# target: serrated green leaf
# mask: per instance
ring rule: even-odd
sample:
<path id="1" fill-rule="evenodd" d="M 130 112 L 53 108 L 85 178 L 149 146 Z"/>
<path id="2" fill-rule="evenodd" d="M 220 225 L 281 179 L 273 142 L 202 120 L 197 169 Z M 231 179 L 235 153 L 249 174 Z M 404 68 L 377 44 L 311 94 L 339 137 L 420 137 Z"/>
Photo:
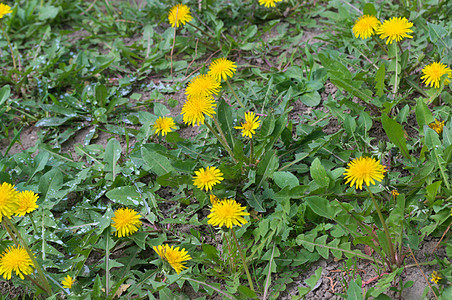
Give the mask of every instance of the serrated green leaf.
<path id="1" fill-rule="evenodd" d="M 382 125 L 390 141 L 396 145 L 400 150 L 404 156 L 405 158 L 410 159 L 411 157 L 407 148 L 406 143 L 405 132 L 402 126 L 394 120 L 390 118 L 385 114 L 382 114 L 381 119 Z"/>

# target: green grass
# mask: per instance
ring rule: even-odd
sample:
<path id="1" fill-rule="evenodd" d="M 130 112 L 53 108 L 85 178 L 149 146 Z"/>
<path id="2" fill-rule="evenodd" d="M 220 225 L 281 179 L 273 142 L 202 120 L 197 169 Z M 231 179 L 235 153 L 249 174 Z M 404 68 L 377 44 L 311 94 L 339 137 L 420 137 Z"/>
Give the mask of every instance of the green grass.
<path id="1" fill-rule="evenodd" d="M 175 3 L 168 1 L 100 1 L 30 1 L 7 2 L 13 10 L 0 20 L 3 29 L 0 38 L 0 140 L 0 182 L 13 183 L 18 191 L 31 190 L 38 194 L 38 209 L 24 217 L 14 216 L 0 227 L 0 252 L 21 236 L 34 254 L 45 275 L 34 273 L 29 276 L 41 283 L 41 288 L 13 274 L 11 283 L 22 288 L 28 296 L 44 299 L 113 299 L 116 292 L 126 299 L 207 298 L 211 297 L 275 299 L 292 292 L 297 299 L 309 294 L 321 276 L 320 268 L 298 289 L 290 289 L 290 284 L 301 277 L 320 259 L 337 259 L 342 266 L 355 268 L 358 259 L 370 262 L 378 274 L 387 273 L 376 281 L 376 286 L 361 288 L 363 279 L 357 273 L 342 282 L 343 292 L 337 295 L 347 299 L 388 299 L 391 288 L 401 294 L 410 283 L 398 282 L 411 254 L 422 248 L 426 238 L 433 238 L 446 255 L 429 255 L 419 264 L 431 264 L 442 279 L 424 290 L 446 300 L 452 294 L 452 246 L 450 239 L 452 184 L 452 148 L 451 85 L 443 75 L 437 88 L 426 86 L 421 79 L 423 67 L 438 61 L 450 66 L 452 55 L 450 5 L 448 1 L 407 1 L 366 4 L 361 1 L 279 1 L 274 8 L 265 8 L 256 1 L 184 1 L 194 15 L 192 20 L 175 31 L 168 22 L 168 12 Z M 184 123 L 181 108 L 186 101 L 185 90 L 193 76 L 207 73 L 212 59 L 225 57 L 237 64 L 237 72 L 228 80 L 236 96 L 225 82 L 216 98 L 215 118 L 206 117 L 206 124 L 195 128 Z M 193 185 L 194 171 L 210 166 L 218 167 L 225 178 L 211 190 L 218 197 L 236 199 L 250 214 L 245 225 L 228 229 L 206 224 L 211 207 L 209 193 Z M 403 16 L 413 23 L 411 37 L 389 44 L 379 38 L 357 39 L 351 29 L 362 13 L 376 15 L 381 21 Z M 346 185 L 343 174 L 349 161 L 362 156 L 374 157 L 388 168 L 383 180 L 361 191 Z M 116 210 L 125 206 L 141 214 L 142 227 L 135 233 L 118 239 L 111 220 Z M 178 275 L 152 248 L 164 243 L 185 249 L 192 259 L 186 262 L 187 269 Z M 258 113 L 260 125 L 251 139 L 243 137 L 238 129 L 247 111 Z M 177 129 L 164 136 L 155 136 L 153 126 L 158 117 L 173 116 Z M 60 283 L 67 274 L 77 279 L 71 290 L 63 291 Z M 28 132 L 34 132 L 35 146 L 18 151 L 18 145 L 29 139 Z M 441 134 L 428 126 L 437 119 L 445 122 Z M 8 234 L 13 226 L 20 233 Z M 358 249 L 372 249 L 373 255 Z"/>

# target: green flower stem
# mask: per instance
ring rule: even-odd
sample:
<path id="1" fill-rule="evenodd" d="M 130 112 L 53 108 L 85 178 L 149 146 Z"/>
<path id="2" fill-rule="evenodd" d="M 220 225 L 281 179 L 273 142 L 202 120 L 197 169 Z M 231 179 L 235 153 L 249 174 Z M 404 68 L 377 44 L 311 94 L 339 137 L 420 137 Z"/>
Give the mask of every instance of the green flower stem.
<path id="1" fill-rule="evenodd" d="M 234 260 L 232 254 L 233 252 L 232 247 L 230 241 L 227 236 L 227 234 L 223 234 L 224 238 L 226 241 L 227 246 L 230 254 L 229 257 L 229 258 L 230 263 L 231 271 L 235 269 L 236 267 L 234 263 Z"/>
<path id="2" fill-rule="evenodd" d="M 252 138 L 251 137 L 250 146 L 250 162 L 248 163 L 252 164 L 253 163 L 254 147 L 254 143 Z"/>
<path id="3" fill-rule="evenodd" d="M 33 227 L 35 234 L 36 235 L 38 235 L 39 230 L 38 232 L 36 225 L 32 216 L 32 214 L 27 214 L 29 217 Z"/>
<path id="4" fill-rule="evenodd" d="M 105 257 L 105 261 L 106 281 L 106 286 L 105 291 L 107 296 L 109 295 L 110 291 L 110 277 L 109 262 L 110 250 L 109 240 L 111 231 L 111 227 L 109 226 L 108 226 L 105 231 L 105 245 L 106 243 L 105 250 L 106 254 Z"/>
<path id="5" fill-rule="evenodd" d="M 245 107 L 244 105 L 235 92 L 228 80 L 226 80 L 226 82 L 229 88 L 239 104 L 242 108 L 246 108 Z"/>
<path id="6" fill-rule="evenodd" d="M 372 35 L 372 38 L 377 44 L 385 53 L 387 56 L 388 54 L 388 52 L 386 48 L 384 48 L 382 44 L 376 39 L 375 35 Z"/>
<path id="7" fill-rule="evenodd" d="M 234 162 L 238 162 L 237 161 L 234 156 L 232 151 L 223 135 L 223 138 L 220 137 L 220 136 L 208 122 L 205 122 L 205 124 L 209 129 L 215 136 L 217 139 L 223 146 L 234 161 Z M 215 118 L 213 118 L 215 123 L 219 129 L 219 125 L 217 125 L 218 123 Z"/>
<path id="8" fill-rule="evenodd" d="M 11 58 L 12 56 L 14 70 L 18 69 L 16 67 L 16 62 L 12 46 L 9 38 L 1 22 L 0 21 L 0 26 L 2 29 L 4 35 L 6 39 L 11 52 Z"/>
<path id="9" fill-rule="evenodd" d="M 396 65 L 395 66 L 395 80 L 393 90 L 394 99 L 398 91 L 398 72 L 399 74 L 398 65 L 398 59 L 399 55 L 398 47 L 396 47 L 395 56 Z M 398 43 L 397 45 L 399 45 Z"/>
<path id="10" fill-rule="evenodd" d="M 383 226 L 387 241 L 389 246 L 391 258 L 391 263 L 394 264 L 396 263 L 395 253 L 394 251 L 394 247 L 388 228 L 382 215 L 379 207 L 372 192 L 370 190 L 369 186 L 366 185 L 368 191 L 371 197 L 373 203 L 377 211 L 377 213 Z M 389 266 L 391 270 L 392 270 L 392 266 Z"/>
<path id="11" fill-rule="evenodd" d="M 32 261 L 33 264 L 37 271 L 39 278 L 40 278 L 43 289 L 48 295 L 52 295 L 52 291 L 50 286 L 45 276 L 41 267 L 38 263 L 34 255 L 30 249 L 27 244 L 23 239 L 16 227 L 12 224 L 10 220 L 6 218 L 2 219 L 4 220 L 6 226 L 5 227 L 9 226 L 13 231 L 15 235 L 20 242 L 20 243 L 27 252 L 27 253 Z M 10 232 L 10 236 L 15 240 L 11 234 Z"/>
<path id="12" fill-rule="evenodd" d="M 172 78 L 173 68 L 173 56 L 175 45 L 176 34 L 176 30 L 177 26 L 175 26 L 174 27 L 173 42 L 171 51 L 170 55 L 171 63 L 171 67 L 170 72 Z M 177 19 L 178 9 L 177 7 L 176 16 L 176 21 L 175 25 L 177 24 Z"/>
<path id="13" fill-rule="evenodd" d="M 236 243 L 237 247 L 238 250 L 242 260 L 247 277 L 250 287 L 250 289 L 254 292 L 255 292 L 251 276 L 248 269 L 246 262 L 245 257 L 240 246 L 236 236 L 235 233 L 234 229 L 231 229 L 232 235 Z"/>

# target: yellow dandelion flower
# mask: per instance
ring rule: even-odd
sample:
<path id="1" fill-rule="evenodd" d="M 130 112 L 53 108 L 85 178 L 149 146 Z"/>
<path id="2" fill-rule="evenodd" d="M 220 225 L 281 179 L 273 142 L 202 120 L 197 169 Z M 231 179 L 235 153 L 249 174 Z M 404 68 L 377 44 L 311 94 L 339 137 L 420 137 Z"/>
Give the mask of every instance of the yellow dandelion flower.
<path id="1" fill-rule="evenodd" d="M 193 181 L 195 186 L 201 189 L 205 189 L 207 191 L 211 190 L 214 185 L 221 182 L 224 178 L 222 177 L 223 175 L 220 170 L 213 166 L 211 167 L 206 167 L 206 169 L 201 168 L 197 171 L 195 171 L 196 176 L 193 177 Z"/>
<path id="2" fill-rule="evenodd" d="M 18 202 L 18 198 L 19 192 L 15 190 L 14 186 L 8 183 L 4 182 L 0 185 L 0 223 L 2 219 L 2 216 L 9 218 L 14 214 L 19 206 Z"/>
<path id="3" fill-rule="evenodd" d="M 175 123 L 173 119 L 169 117 L 159 117 L 155 122 L 153 125 L 154 131 L 155 129 L 155 134 L 157 134 L 157 136 L 160 132 L 162 136 L 165 136 L 168 132 L 172 132 L 173 129 L 176 129 L 176 127 Z"/>
<path id="4" fill-rule="evenodd" d="M 209 196 L 211 204 L 213 205 L 216 204 L 222 200 L 216 196 L 212 194 L 209 195 Z"/>
<path id="5" fill-rule="evenodd" d="M 368 187 L 371 182 L 373 186 L 376 181 L 380 181 L 383 179 L 385 171 L 385 167 L 378 161 L 372 158 L 366 157 L 362 157 L 355 159 L 348 163 L 348 167 L 343 174 L 346 180 L 345 184 L 348 184 L 350 182 L 351 187 L 356 184 L 356 189 L 361 189 L 364 182 Z"/>
<path id="6" fill-rule="evenodd" d="M 241 126 L 237 126 L 233 128 L 237 129 L 241 129 L 242 131 L 242 136 L 247 136 L 252 139 L 252 135 L 255 134 L 255 129 L 257 129 L 258 128 L 260 124 L 259 117 L 254 114 L 256 113 L 250 112 L 246 112 L 245 115 L 245 123 L 241 123 Z"/>
<path id="7" fill-rule="evenodd" d="M 216 106 L 214 98 L 211 96 L 206 97 L 201 96 L 197 97 L 194 97 L 186 100 L 182 108 L 181 114 L 183 115 L 183 120 L 185 124 L 193 125 L 197 125 L 204 124 L 205 115 L 212 117 L 212 115 L 216 113 L 214 109 Z"/>
<path id="8" fill-rule="evenodd" d="M 116 230 L 115 234 L 119 237 L 127 236 L 134 233 L 138 231 L 139 227 L 141 227 L 142 223 L 140 220 L 141 216 L 135 210 L 126 208 L 121 208 L 117 210 L 116 209 L 114 217 L 112 217 L 113 224 L 112 225 Z"/>
<path id="9" fill-rule="evenodd" d="M 431 275 L 432 278 L 431 279 L 432 282 L 436 284 L 438 284 L 438 282 L 443 278 L 436 272 L 438 271 L 433 271 Z"/>
<path id="10" fill-rule="evenodd" d="M 225 80 L 227 80 L 227 76 L 232 77 L 236 71 L 236 66 L 235 62 L 233 62 L 225 58 L 221 58 L 214 60 L 209 67 L 209 70 L 208 75 L 209 75 L 213 77 L 218 81 Z"/>
<path id="11" fill-rule="evenodd" d="M 243 207 L 233 199 L 226 199 L 213 205 L 211 209 L 211 213 L 207 216 L 208 220 L 208 224 L 215 226 L 221 227 L 224 225 L 228 228 L 232 228 L 233 224 L 234 225 L 242 226 L 242 224 L 246 224 L 248 221 L 242 217 L 250 214 L 244 211 L 247 207 Z"/>
<path id="12" fill-rule="evenodd" d="M 190 8 L 187 6 L 182 4 L 178 4 L 178 5 L 173 6 L 170 10 L 168 17 L 169 23 L 170 23 L 172 27 L 178 27 L 182 25 L 185 25 L 185 23 L 193 19 L 190 12 Z"/>
<path id="13" fill-rule="evenodd" d="M 452 78 L 452 70 L 446 65 L 439 62 L 434 62 L 431 64 L 426 66 L 422 69 L 422 73 L 424 73 L 424 74 L 421 78 L 422 81 L 428 86 L 439 88 L 439 84 L 442 76 L 447 74 L 447 77 L 444 82 L 445 86 L 451 82 L 448 78 Z"/>
<path id="14" fill-rule="evenodd" d="M 444 121 L 440 121 L 436 119 L 435 118 L 435 122 L 429 123 L 431 124 L 427 125 L 439 134 L 441 134 L 443 130 L 444 125 Z"/>
<path id="15" fill-rule="evenodd" d="M 280 2 L 283 0 L 259 0 L 259 4 L 261 5 L 265 5 L 265 7 L 273 7 L 277 6 L 274 4 Z"/>
<path id="16" fill-rule="evenodd" d="M 391 191 L 391 193 L 394 198 L 398 196 L 399 194 L 399 192 L 395 189 Z"/>
<path id="17" fill-rule="evenodd" d="M 379 26 L 376 30 L 376 34 L 380 35 L 380 38 L 383 39 L 388 38 L 385 44 L 392 44 L 393 41 L 399 42 L 404 38 L 413 38 L 407 33 L 414 32 L 410 29 L 414 24 L 410 22 L 404 17 L 394 17 L 389 20 L 385 20 L 383 24 Z"/>
<path id="18" fill-rule="evenodd" d="M 220 82 L 213 77 L 209 75 L 203 74 L 205 75 L 198 75 L 191 80 L 188 85 L 185 93 L 188 99 L 202 97 L 200 96 L 207 97 L 212 96 L 212 94 L 217 95 L 221 87 Z"/>
<path id="19" fill-rule="evenodd" d="M 68 275 L 62 280 L 62 284 L 63 288 L 71 289 L 73 284 L 74 284 L 75 280 L 70 276 Z"/>
<path id="20" fill-rule="evenodd" d="M 362 16 L 356 20 L 352 30 L 356 38 L 366 39 L 370 37 L 375 34 L 375 30 L 381 25 L 381 23 L 375 16 L 371 15 L 364 15 Z"/>
<path id="21" fill-rule="evenodd" d="M 2 3 L 0 3 L 0 19 L 4 17 L 3 16 L 7 14 L 12 13 L 11 7 Z"/>
<path id="22" fill-rule="evenodd" d="M 36 203 L 37 199 L 39 198 L 38 195 L 31 191 L 24 191 L 19 193 L 17 197 L 19 206 L 15 213 L 16 216 L 23 216 L 28 213 L 32 212 L 38 208 L 38 206 Z"/>
<path id="23" fill-rule="evenodd" d="M 24 275 L 30 275 L 33 271 L 33 264 L 31 259 L 26 250 L 20 246 L 10 246 L 1 254 L 0 261 L 0 275 L 3 275 L 4 279 L 10 280 L 13 271 L 22 279 L 24 279 Z"/>
<path id="24" fill-rule="evenodd" d="M 164 245 L 154 246 L 153 248 L 156 253 L 161 257 L 161 259 L 169 263 L 178 275 L 184 269 L 188 268 L 183 264 L 187 263 L 185 261 L 193 259 L 191 257 L 185 249 L 179 250 L 181 248 L 179 247 L 170 246 L 166 244 Z"/>

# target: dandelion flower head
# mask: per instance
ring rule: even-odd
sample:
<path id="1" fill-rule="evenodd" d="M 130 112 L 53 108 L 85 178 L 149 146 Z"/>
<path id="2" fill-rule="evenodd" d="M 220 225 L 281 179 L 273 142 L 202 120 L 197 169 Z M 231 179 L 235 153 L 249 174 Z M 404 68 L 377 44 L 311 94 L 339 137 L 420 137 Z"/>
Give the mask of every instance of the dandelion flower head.
<path id="1" fill-rule="evenodd" d="M 68 275 L 62 280 L 62 284 L 63 288 L 71 289 L 73 284 L 74 284 L 75 280 L 70 276 Z"/>
<path id="2" fill-rule="evenodd" d="M 436 272 L 438 271 L 433 271 L 431 275 L 432 278 L 431 279 L 432 282 L 436 284 L 438 284 L 438 282 L 443 278 Z"/>
<path id="3" fill-rule="evenodd" d="M 212 115 L 216 113 L 214 109 L 216 106 L 214 98 L 211 96 L 203 97 L 205 96 L 197 96 L 199 97 L 194 97 L 187 99 L 182 108 L 181 113 L 183 116 L 183 120 L 185 124 L 193 125 L 197 125 L 204 124 L 205 119 L 205 115 L 212 117 Z"/>
<path id="4" fill-rule="evenodd" d="M 261 5 L 265 5 L 265 7 L 273 7 L 277 6 L 274 4 L 280 2 L 283 0 L 259 0 L 259 4 Z"/>
<path id="5" fill-rule="evenodd" d="M 371 15 L 364 15 L 362 16 L 356 20 L 352 30 L 356 38 L 366 39 L 370 37 L 375 34 L 375 30 L 381 25 L 381 23 L 375 16 Z"/>
<path id="6" fill-rule="evenodd" d="M 197 171 L 195 171 L 195 175 L 193 178 L 194 185 L 202 190 L 203 188 L 207 191 L 211 190 L 214 185 L 221 182 L 224 178 L 222 177 L 223 175 L 219 169 L 218 169 L 214 166 L 211 167 L 201 168 Z"/>
<path id="7" fill-rule="evenodd" d="M 179 250 L 181 248 L 179 247 L 170 246 L 166 244 L 164 245 L 154 246 L 153 248 L 156 253 L 160 256 L 162 260 L 167 261 L 176 272 L 178 275 L 184 269 L 188 269 L 185 265 L 186 261 L 192 259 L 191 257 L 185 249 Z"/>
<path id="8" fill-rule="evenodd" d="M 168 132 L 172 132 L 173 129 L 176 129 L 176 127 L 175 123 L 173 119 L 169 117 L 159 117 L 155 122 L 153 125 L 154 131 L 155 129 L 155 134 L 157 134 L 161 133 L 162 136 L 165 136 Z"/>
<path id="9" fill-rule="evenodd" d="M 210 194 L 209 197 L 209 199 L 212 205 L 216 204 L 222 200 L 213 194 Z"/>
<path id="10" fill-rule="evenodd" d="M 352 188 L 354 184 L 357 190 L 362 188 L 364 182 L 368 187 L 370 184 L 374 185 L 376 181 L 380 181 L 384 178 L 385 168 L 381 163 L 373 158 L 365 157 L 361 157 L 355 159 L 348 163 L 348 166 L 344 173 L 346 181 L 345 184 L 348 184 L 350 181 L 350 185 Z"/>
<path id="11" fill-rule="evenodd" d="M 446 65 L 439 62 L 433 62 L 432 64 L 425 66 L 422 70 L 423 76 L 421 76 L 421 80 L 428 86 L 439 88 L 439 84 L 442 76 L 447 74 L 447 77 L 444 82 L 445 86 L 451 82 L 448 78 L 452 78 L 452 70 Z"/>
<path id="12" fill-rule="evenodd" d="M 227 80 L 228 77 L 232 77 L 236 71 L 236 66 L 235 62 L 233 62 L 225 58 L 221 58 L 214 60 L 209 67 L 209 70 L 208 75 L 212 76 L 213 77 L 218 81 L 220 82 L 222 80 Z"/>
<path id="13" fill-rule="evenodd" d="M 433 129 L 433 130 L 439 134 L 441 134 L 443 130 L 444 126 L 444 121 L 440 121 L 436 119 L 435 118 L 435 122 L 430 123 L 428 126 Z"/>
<path id="14" fill-rule="evenodd" d="M 12 13 L 11 7 L 2 3 L 0 3 L 0 19 L 4 17 L 3 16 L 7 14 Z"/>
<path id="15" fill-rule="evenodd" d="M 257 117 L 254 112 L 246 112 L 245 115 L 245 123 L 241 123 L 241 126 L 237 126 L 233 128 L 237 129 L 241 129 L 242 131 L 242 136 L 246 136 L 252 139 L 252 135 L 255 134 L 255 129 L 259 128 L 260 123 L 258 115 Z"/>
<path id="16" fill-rule="evenodd" d="M 399 192 L 395 189 L 394 188 L 391 192 L 391 193 L 393 197 L 397 197 L 399 194 Z"/>
<path id="17" fill-rule="evenodd" d="M 13 271 L 23 280 L 25 275 L 30 275 L 33 271 L 33 264 L 31 259 L 26 250 L 20 246 L 10 246 L 1 254 L 0 259 L 0 275 L 3 275 L 4 279 L 10 280 Z"/>
<path id="18" fill-rule="evenodd" d="M 410 28 L 414 25 L 410 22 L 404 17 L 394 17 L 389 20 L 385 20 L 376 30 L 376 34 L 380 35 L 381 39 L 389 38 L 386 40 L 386 44 L 392 44 L 393 41 L 399 42 L 404 38 L 411 38 L 413 37 L 407 34 L 413 32 Z"/>
<path id="19" fill-rule="evenodd" d="M 36 194 L 32 191 L 24 191 L 19 193 L 17 197 L 19 206 L 15 213 L 15 215 L 19 216 L 23 216 L 28 213 L 32 212 L 38 208 L 38 206 L 36 203 L 37 199 L 39 198 L 37 194 Z"/>
<path id="20" fill-rule="evenodd" d="M 201 74 L 203 75 L 198 75 L 191 80 L 188 85 L 185 93 L 188 99 L 195 98 L 202 96 L 207 97 L 213 94 L 217 95 L 221 87 L 220 82 L 213 77 L 207 74 Z"/>
<path id="21" fill-rule="evenodd" d="M 134 233 L 138 231 L 142 224 L 140 220 L 141 217 L 135 210 L 127 208 L 121 208 L 115 211 L 114 217 L 112 217 L 113 224 L 112 225 L 116 230 L 115 234 L 119 237 L 127 236 Z"/>
<path id="22" fill-rule="evenodd" d="M 247 207 L 243 207 L 233 199 L 226 199 L 213 205 L 211 209 L 211 213 L 207 216 L 208 220 L 208 224 L 215 226 L 222 227 L 224 224 L 227 228 L 231 228 L 235 225 L 242 226 L 242 224 L 246 224 L 248 221 L 242 217 L 250 214 L 244 211 Z"/>
<path id="23" fill-rule="evenodd" d="M 2 219 L 2 216 L 9 218 L 14 214 L 19 206 L 18 202 L 18 198 L 19 192 L 15 189 L 13 185 L 9 184 L 10 183 L 3 182 L 0 186 L 0 223 Z"/>
<path id="24" fill-rule="evenodd" d="M 172 27 L 178 27 L 182 25 L 180 24 L 184 25 L 191 20 L 192 20 L 192 17 L 190 12 L 190 8 L 188 6 L 181 4 L 179 4 L 172 7 L 169 12 L 168 19 Z"/>

